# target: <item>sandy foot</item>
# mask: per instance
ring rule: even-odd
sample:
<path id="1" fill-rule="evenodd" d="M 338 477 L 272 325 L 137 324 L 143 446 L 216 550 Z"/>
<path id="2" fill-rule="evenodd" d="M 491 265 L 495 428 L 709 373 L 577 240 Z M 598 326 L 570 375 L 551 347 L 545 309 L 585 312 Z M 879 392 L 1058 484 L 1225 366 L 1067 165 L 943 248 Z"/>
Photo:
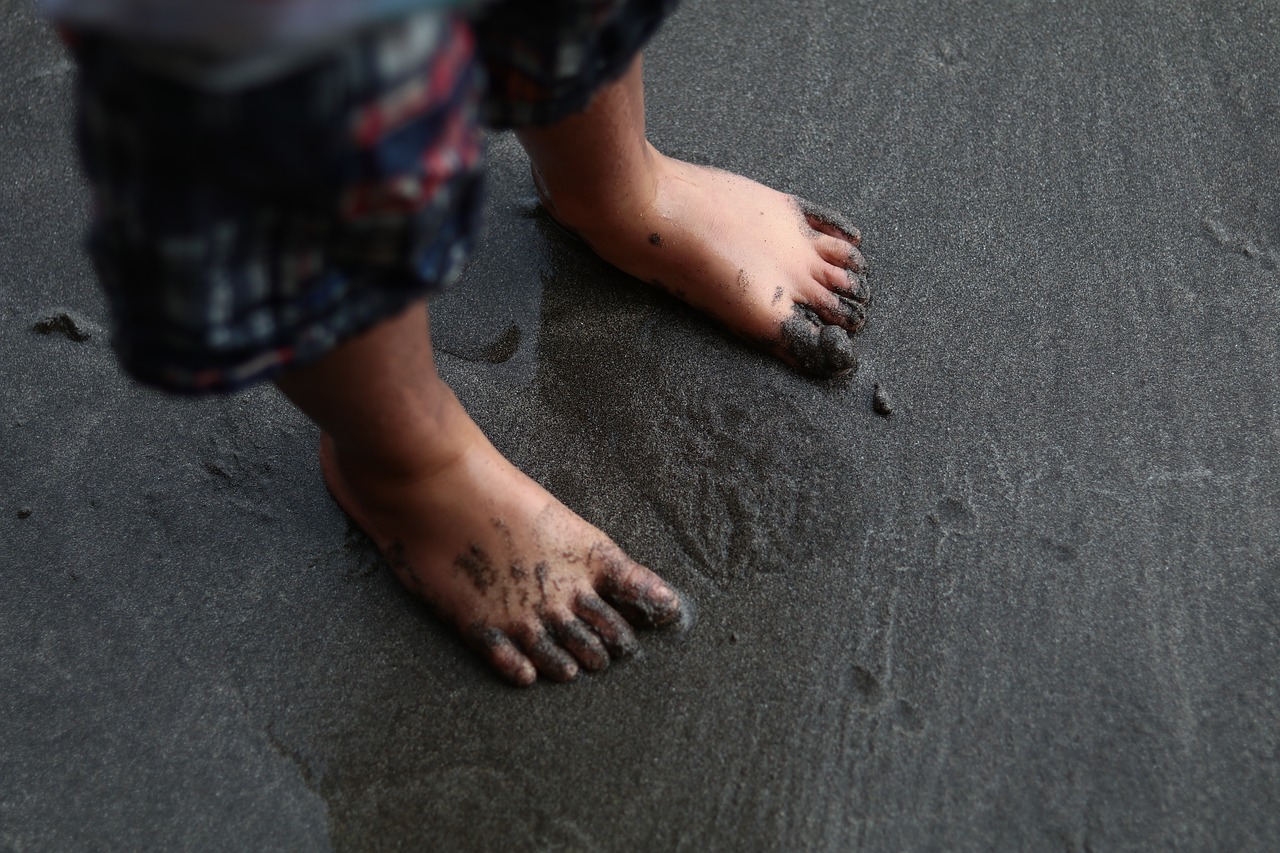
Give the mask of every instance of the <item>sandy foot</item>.
<path id="1" fill-rule="evenodd" d="M 630 559 L 604 534 L 583 520 L 504 459 L 473 425 L 467 450 L 426 478 L 391 484 L 362 472 L 349 460 L 344 461 L 328 436 L 322 438 L 321 461 L 326 482 L 340 505 L 374 541 L 401 582 L 430 605 L 441 618 L 456 625 L 473 648 L 510 681 L 519 685 L 533 684 L 539 674 L 555 681 L 573 680 L 582 669 L 596 671 L 639 648 L 631 626 L 664 626 L 679 620 L 682 608 L 679 596 L 655 574 Z"/>
<path id="2" fill-rule="evenodd" d="M 710 314 L 734 332 L 809 373 L 823 377 L 836 376 L 857 366 L 851 336 L 865 325 L 870 294 L 858 230 L 841 215 L 730 173 L 668 158 L 650 147 L 654 192 L 626 194 L 638 200 L 611 211 L 594 200 L 566 199 L 563 192 L 553 199 L 535 170 L 534 178 L 544 205 L 552 217 L 584 240 L 606 261 Z"/>

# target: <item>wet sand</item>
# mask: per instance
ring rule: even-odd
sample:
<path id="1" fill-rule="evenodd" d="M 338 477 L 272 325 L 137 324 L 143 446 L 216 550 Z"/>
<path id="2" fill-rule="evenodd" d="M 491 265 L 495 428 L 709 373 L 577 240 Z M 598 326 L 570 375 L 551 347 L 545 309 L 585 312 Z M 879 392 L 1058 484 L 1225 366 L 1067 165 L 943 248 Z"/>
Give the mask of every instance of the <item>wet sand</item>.
<path id="1" fill-rule="evenodd" d="M 1280 16 L 1272 4 L 1033 5 L 748 3 L 739 11 L 690 0 L 647 55 L 651 136 L 669 154 L 722 166 L 847 212 L 862 227 L 875 296 L 853 376 L 829 384 L 807 380 L 737 342 L 670 298 L 610 270 L 528 207 L 533 189 L 513 138 L 492 139 L 493 192 L 486 241 L 461 285 L 433 306 L 440 369 L 502 452 L 692 597 L 699 621 L 686 635 L 646 636 L 644 657 L 570 686 L 508 689 L 402 590 L 323 490 L 313 427 L 266 387 L 224 400 L 176 401 L 135 388 L 118 373 L 107 344 L 105 307 L 78 246 L 89 208 L 70 144 L 70 66 L 22 1 L 0 0 L 0 485 L 0 781 L 0 849 L 907 850 L 1271 850 L 1280 845 L 1280 334 Z M 894 409 L 886 419 L 872 405 L 878 384 Z"/>

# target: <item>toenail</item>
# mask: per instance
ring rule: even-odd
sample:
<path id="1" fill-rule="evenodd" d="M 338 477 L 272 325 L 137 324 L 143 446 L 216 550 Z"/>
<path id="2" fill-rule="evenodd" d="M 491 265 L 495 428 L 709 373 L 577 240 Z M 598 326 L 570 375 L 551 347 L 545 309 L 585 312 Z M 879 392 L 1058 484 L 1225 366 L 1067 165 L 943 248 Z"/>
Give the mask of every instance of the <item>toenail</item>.
<path id="1" fill-rule="evenodd" d="M 857 332 L 864 326 L 867 318 L 867 313 L 864 307 L 856 301 L 849 297 L 837 296 L 838 299 L 845 313 L 845 319 L 850 325 L 849 332 Z"/>
<path id="2" fill-rule="evenodd" d="M 659 603 L 665 603 L 678 602 L 678 597 L 674 590 L 665 584 L 657 583 L 652 588 L 652 597 Z"/>
<path id="3" fill-rule="evenodd" d="M 513 680 L 520 686 L 529 686 L 536 682 L 537 676 L 536 670 L 532 664 L 526 662 L 520 666 Z"/>
<path id="4" fill-rule="evenodd" d="M 682 608 L 682 602 L 678 594 L 672 589 L 665 585 L 658 585 L 651 591 L 645 606 L 647 620 L 654 625 L 663 625 L 680 615 Z"/>
<path id="5" fill-rule="evenodd" d="M 871 295 L 870 289 L 865 272 L 857 273 L 851 270 L 847 270 L 846 273 L 850 288 L 849 298 L 864 304 L 869 304 Z"/>

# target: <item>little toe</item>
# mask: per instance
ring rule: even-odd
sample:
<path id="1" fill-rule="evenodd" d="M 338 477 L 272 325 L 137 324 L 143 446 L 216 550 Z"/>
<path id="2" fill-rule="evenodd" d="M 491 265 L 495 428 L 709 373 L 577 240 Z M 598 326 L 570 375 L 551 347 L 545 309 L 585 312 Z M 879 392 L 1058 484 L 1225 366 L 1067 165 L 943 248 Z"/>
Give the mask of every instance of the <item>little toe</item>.
<path id="1" fill-rule="evenodd" d="M 639 644 L 631 627 L 621 615 L 593 592 L 581 594 L 575 603 L 575 613 L 598 634 L 611 657 L 622 658 L 634 655 L 639 649 Z"/>
<path id="2" fill-rule="evenodd" d="M 800 209 L 810 227 L 817 231 L 834 237 L 841 238 L 856 246 L 860 245 L 861 237 L 859 229 L 841 213 L 829 208 L 798 197 L 797 201 Z"/>
<path id="3" fill-rule="evenodd" d="M 653 572 L 624 556 L 619 552 L 606 558 L 598 589 L 605 599 L 633 624 L 646 627 L 656 627 L 672 623 L 679 618 L 681 607 L 679 596 Z"/>
<path id="4" fill-rule="evenodd" d="M 536 628 L 526 628 L 519 633 L 518 637 L 528 658 L 542 675 L 554 681 L 565 682 L 574 680 L 579 675 L 579 668 L 569 653 L 559 646 L 547 630 L 540 626 Z"/>
<path id="5" fill-rule="evenodd" d="M 551 621 L 551 630 L 557 640 L 575 657 L 582 667 L 591 672 L 596 672 L 609 667 L 610 655 L 597 634 L 576 616 L 570 614 Z"/>
<path id="6" fill-rule="evenodd" d="M 473 624 L 463 632 L 468 644 L 483 657 L 507 680 L 518 686 L 529 686 L 536 681 L 537 671 L 534 665 L 516 646 L 507 635 L 497 628 L 478 622 Z"/>
<path id="7" fill-rule="evenodd" d="M 825 234 L 815 237 L 815 247 L 819 255 L 827 262 L 838 267 L 856 272 L 866 272 L 866 261 L 859 249 L 846 240 Z"/>

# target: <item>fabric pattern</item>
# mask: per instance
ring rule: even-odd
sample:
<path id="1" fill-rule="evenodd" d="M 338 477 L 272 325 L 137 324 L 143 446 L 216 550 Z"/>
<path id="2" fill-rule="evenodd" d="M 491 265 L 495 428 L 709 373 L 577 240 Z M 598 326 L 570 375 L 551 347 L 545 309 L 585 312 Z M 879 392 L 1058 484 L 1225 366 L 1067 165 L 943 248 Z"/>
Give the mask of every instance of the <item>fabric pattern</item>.
<path id="1" fill-rule="evenodd" d="M 426 10 L 474 5 L 476 0 L 219 0 L 205 3 L 198 0 L 35 0 L 40 13 L 62 25 L 82 29 L 92 29 L 128 40 L 175 43 L 206 54 L 231 56 L 319 41 L 326 41 L 374 23 Z"/>
<path id="2" fill-rule="evenodd" d="M 233 390 L 293 363 L 304 363 L 457 277 L 478 229 L 481 209 L 480 137 L 475 118 L 481 86 L 469 30 L 460 20 L 443 16 L 421 16 L 349 46 L 319 65 L 245 92 L 215 96 L 135 67 L 108 43 L 92 37 L 78 39 L 81 146 L 96 205 L 89 249 L 112 308 L 115 348 L 126 370 L 145 383 L 186 392 Z"/>
<path id="3" fill-rule="evenodd" d="M 585 108 L 597 89 L 620 76 L 666 18 L 677 8 L 679 0 L 540 0 L 536 3 L 508 0 L 488 8 L 475 21 L 478 51 L 488 76 L 487 93 L 482 109 L 482 119 L 489 127 L 502 128 L 551 124 Z"/>
<path id="4" fill-rule="evenodd" d="M 144 383 L 181 393 L 228 392 L 321 357 L 338 344 L 454 281 L 476 240 L 482 213 L 481 113 L 506 125 L 554 121 L 583 107 L 597 88 L 623 72 L 673 3 L 669 0 L 550 0 L 552 14 L 525 0 L 510 0 L 473 24 L 452 13 L 422 12 L 350 42 L 321 60 L 269 82 L 231 93 L 203 90 L 130 61 L 128 50 L 105 35 L 74 31 L 70 41 L 79 64 L 79 136 L 96 209 L 88 247 L 113 312 L 113 343 L 125 370 Z M 494 63 L 486 96 L 481 58 Z M 477 55 L 476 36 L 496 43 Z"/>

